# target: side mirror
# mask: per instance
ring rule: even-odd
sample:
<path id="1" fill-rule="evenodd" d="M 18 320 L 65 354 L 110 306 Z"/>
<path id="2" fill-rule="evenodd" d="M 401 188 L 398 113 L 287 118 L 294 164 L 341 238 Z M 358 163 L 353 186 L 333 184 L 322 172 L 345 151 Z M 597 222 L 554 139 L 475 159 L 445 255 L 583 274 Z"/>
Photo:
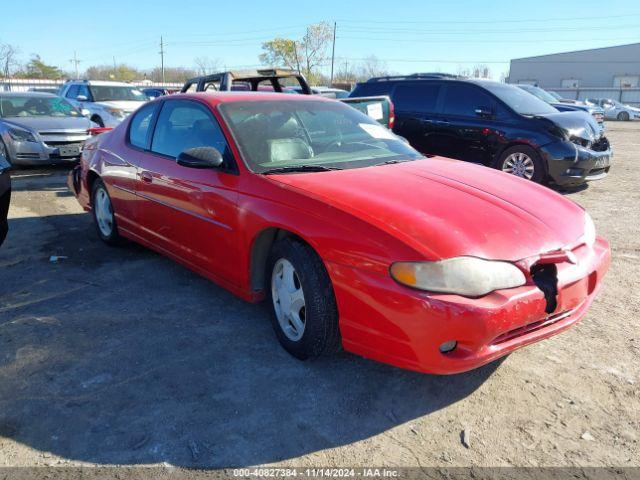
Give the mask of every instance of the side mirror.
<path id="1" fill-rule="evenodd" d="M 177 163 L 182 166 L 190 168 L 217 168 L 223 165 L 223 158 L 220 152 L 216 148 L 210 147 L 197 147 L 188 149 L 179 154 L 177 158 Z"/>
<path id="2" fill-rule="evenodd" d="M 84 95 L 78 95 L 76 98 L 77 101 L 83 102 L 88 100 L 88 98 Z"/>
<path id="3" fill-rule="evenodd" d="M 485 117 L 483 118 L 492 117 L 493 115 L 493 111 L 488 107 L 479 107 L 475 109 L 476 116 Z"/>

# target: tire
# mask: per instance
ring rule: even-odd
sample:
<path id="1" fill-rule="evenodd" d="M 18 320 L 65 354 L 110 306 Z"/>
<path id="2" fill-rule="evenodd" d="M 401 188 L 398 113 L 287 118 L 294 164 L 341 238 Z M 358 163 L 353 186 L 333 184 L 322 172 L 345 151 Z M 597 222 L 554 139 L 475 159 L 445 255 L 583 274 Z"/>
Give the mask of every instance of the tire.
<path id="1" fill-rule="evenodd" d="M 332 283 L 321 259 L 311 247 L 297 240 L 286 238 L 276 242 L 272 248 L 267 262 L 266 279 L 266 290 L 272 306 L 272 322 L 277 338 L 285 350 L 293 356 L 301 360 L 336 353 L 341 349 L 341 340 L 338 323 L 338 312 Z M 302 293 L 302 308 L 299 307 L 299 296 L 298 291 Z M 294 319 L 296 314 L 299 321 L 297 328 Z M 293 269 L 293 273 L 287 270 L 289 266 Z M 287 309 L 292 315 L 286 315 Z"/>
<path id="2" fill-rule="evenodd" d="M 100 116 L 93 116 L 92 118 L 91 116 L 91 121 L 92 121 L 100 126 L 98 127 L 104 128 L 104 123 Z"/>
<path id="3" fill-rule="evenodd" d="M 122 239 L 119 234 L 114 213 L 109 194 L 102 180 L 96 179 L 93 183 L 91 197 L 92 213 L 97 232 L 100 239 L 109 245 L 113 246 L 122 244 Z"/>
<path id="4" fill-rule="evenodd" d="M 620 112 L 617 116 L 617 120 L 622 121 L 628 121 L 630 117 L 629 116 L 628 112 Z"/>
<path id="5" fill-rule="evenodd" d="M 546 172 L 544 164 L 539 154 L 532 148 L 525 145 L 516 145 L 503 151 L 494 164 L 494 168 L 541 184 L 546 181 Z"/>
<path id="6" fill-rule="evenodd" d="M 9 156 L 8 150 L 3 140 L 0 137 L 0 156 L 4 156 L 7 161 L 11 164 L 12 164 L 11 160 Z"/>

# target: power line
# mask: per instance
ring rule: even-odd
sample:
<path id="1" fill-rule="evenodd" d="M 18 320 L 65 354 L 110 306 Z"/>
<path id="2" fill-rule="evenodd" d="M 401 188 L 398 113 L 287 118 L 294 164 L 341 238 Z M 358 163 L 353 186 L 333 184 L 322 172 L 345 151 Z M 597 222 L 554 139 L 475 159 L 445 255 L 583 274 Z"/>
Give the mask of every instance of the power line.
<path id="1" fill-rule="evenodd" d="M 601 41 L 605 42 L 622 41 L 640 41 L 639 37 L 609 38 L 596 38 L 592 37 L 586 38 L 543 39 L 527 40 L 483 39 L 465 39 L 461 40 L 422 38 L 390 38 L 340 36 L 339 39 L 348 40 L 364 40 L 368 42 L 376 42 L 376 41 L 388 43 L 388 42 L 413 43 L 427 43 L 431 44 L 435 43 L 456 44 L 475 44 L 480 43 L 497 44 L 512 43 L 525 44 L 537 44 L 543 42 L 567 42 L 590 41 Z"/>
<path id="2" fill-rule="evenodd" d="M 78 79 L 79 77 L 79 65 L 82 61 L 77 58 L 77 53 L 78 52 L 74 51 L 74 55 L 72 59 L 69 60 L 71 63 L 75 65 L 75 78 Z"/>
<path id="3" fill-rule="evenodd" d="M 436 24 L 440 25 L 445 24 L 495 24 L 496 20 L 453 21 L 445 20 L 431 20 L 427 21 L 415 20 L 355 20 L 337 19 L 342 23 L 354 23 L 358 24 L 365 23 L 390 25 L 391 24 Z M 539 22 L 562 21 L 568 21 L 567 16 L 563 17 L 532 18 L 524 19 L 499 19 L 504 23 L 528 23 Z M 596 19 L 598 20 L 620 18 L 639 17 L 640 13 L 625 14 L 604 16 L 605 15 L 577 17 L 572 16 L 571 21 Z"/>

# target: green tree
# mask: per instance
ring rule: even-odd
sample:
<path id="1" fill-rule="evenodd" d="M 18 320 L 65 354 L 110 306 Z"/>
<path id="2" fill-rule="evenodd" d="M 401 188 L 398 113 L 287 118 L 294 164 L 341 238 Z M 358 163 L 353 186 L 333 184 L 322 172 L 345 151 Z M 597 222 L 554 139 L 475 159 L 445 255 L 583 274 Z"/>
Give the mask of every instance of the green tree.
<path id="1" fill-rule="evenodd" d="M 64 75 L 61 69 L 56 66 L 46 64 L 39 55 L 33 55 L 30 61 L 24 66 L 26 67 L 15 75 L 18 77 L 24 78 L 45 79 L 60 79 Z"/>
<path id="2" fill-rule="evenodd" d="M 93 80 L 102 80 L 123 81 L 125 82 L 143 79 L 143 74 L 135 68 L 122 63 L 115 65 L 108 65 L 108 64 L 89 67 L 86 71 L 86 78 Z"/>

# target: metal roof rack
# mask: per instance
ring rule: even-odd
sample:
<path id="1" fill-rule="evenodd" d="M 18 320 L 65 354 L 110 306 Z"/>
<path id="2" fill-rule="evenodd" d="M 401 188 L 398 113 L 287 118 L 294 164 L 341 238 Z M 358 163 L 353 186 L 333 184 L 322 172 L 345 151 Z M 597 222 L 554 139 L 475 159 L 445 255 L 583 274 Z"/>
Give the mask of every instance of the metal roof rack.
<path id="1" fill-rule="evenodd" d="M 426 73 L 417 73 L 406 75 L 396 75 L 377 77 L 370 78 L 367 82 L 389 81 L 394 80 L 424 79 L 458 79 L 463 77 L 458 75 L 446 73 L 432 72 L 428 72 Z"/>

